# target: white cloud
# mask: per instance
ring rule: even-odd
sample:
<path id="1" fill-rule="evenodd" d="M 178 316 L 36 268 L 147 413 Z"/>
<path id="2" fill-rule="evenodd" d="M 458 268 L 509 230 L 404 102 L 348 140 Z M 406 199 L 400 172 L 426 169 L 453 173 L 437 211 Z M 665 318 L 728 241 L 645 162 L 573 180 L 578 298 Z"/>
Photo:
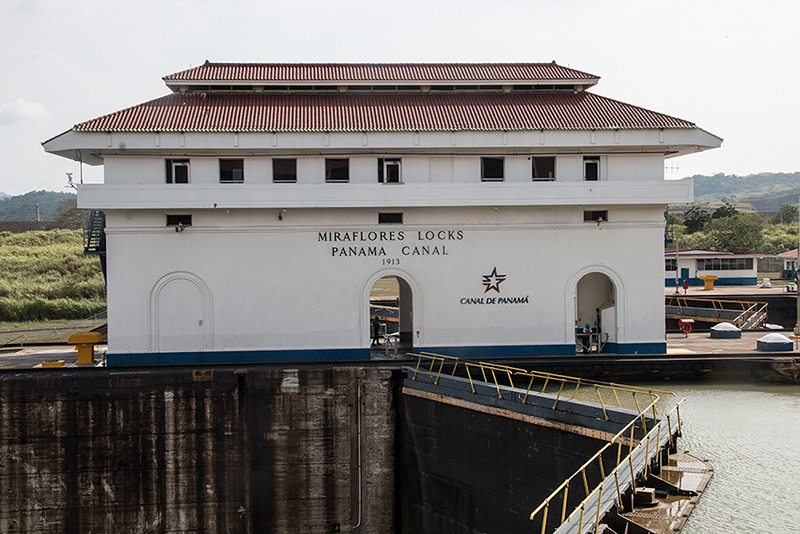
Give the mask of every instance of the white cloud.
<path id="1" fill-rule="evenodd" d="M 40 104 L 36 102 L 29 102 L 22 99 L 18 99 L 10 103 L 0 105 L 0 124 L 9 124 L 19 122 L 37 121 L 49 117 L 49 112 Z"/>

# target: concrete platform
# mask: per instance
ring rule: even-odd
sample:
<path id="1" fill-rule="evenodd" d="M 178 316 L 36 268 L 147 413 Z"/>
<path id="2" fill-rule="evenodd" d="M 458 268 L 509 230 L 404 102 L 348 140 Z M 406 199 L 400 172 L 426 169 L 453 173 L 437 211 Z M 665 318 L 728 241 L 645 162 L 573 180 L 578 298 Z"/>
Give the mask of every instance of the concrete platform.
<path id="1" fill-rule="evenodd" d="M 681 531 L 707 485 L 713 475 L 713 468 L 709 462 L 701 459 L 687 452 L 680 452 L 670 455 L 668 465 L 662 466 L 658 478 L 666 481 L 677 488 L 677 494 L 672 493 L 659 497 L 654 505 L 646 506 L 639 506 L 633 511 L 622 514 L 623 517 L 655 534 L 671 534 Z"/>
<path id="2" fill-rule="evenodd" d="M 770 357 L 780 356 L 772 353 L 757 350 L 757 340 L 767 334 L 773 332 L 768 330 L 759 330 L 757 331 L 742 331 L 741 338 L 712 338 L 709 332 L 694 332 L 686 336 L 681 333 L 667 333 L 667 354 L 672 355 L 721 355 L 725 354 L 734 355 L 746 355 Z M 786 356 L 798 355 L 797 345 L 794 351 L 780 353 Z M 792 332 L 784 332 L 784 335 L 788 335 Z"/>
<path id="3" fill-rule="evenodd" d="M 6 347 L 0 350 L 0 370 L 41 368 L 43 362 L 50 362 L 63 361 L 64 365 L 60 367 L 44 367 L 44 369 L 63 369 L 70 366 L 77 365 L 78 354 L 73 345 L 35 345 L 37 346 L 10 347 Z M 95 345 L 95 362 L 102 362 L 107 349 L 107 345 Z"/>

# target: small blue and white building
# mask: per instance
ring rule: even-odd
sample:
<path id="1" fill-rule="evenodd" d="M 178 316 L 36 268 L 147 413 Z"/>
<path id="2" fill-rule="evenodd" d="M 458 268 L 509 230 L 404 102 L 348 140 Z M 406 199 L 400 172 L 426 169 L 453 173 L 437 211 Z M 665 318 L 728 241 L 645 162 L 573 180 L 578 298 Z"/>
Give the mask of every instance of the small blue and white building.
<path id="1" fill-rule="evenodd" d="M 607 336 L 605 350 L 622 353 L 665 353 L 663 287 L 657 276 L 663 257 L 664 206 L 692 202 L 692 182 L 664 180 L 664 160 L 719 147 L 721 139 L 684 120 L 591 93 L 598 76 L 550 63 L 502 64 L 206 64 L 164 77 L 169 95 L 78 124 L 44 143 L 45 151 L 90 165 L 104 165 L 104 183 L 78 186 L 79 207 L 105 212 L 108 280 L 108 365 L 370 359 L 370 292 L 381 278 L 395 278 L 399 287 L 399 334 L 405 350 L 426 350 L 462 357 L 521 356 L 575 353 L 577 328 L 587 322 Z"/>
<path id="2" fill-rule="evenodd" d="M 738 254 L 727 252 L 681 249 L 664 249 L 665 273 L 665 286 L 669 287 L 682 286 L 685 279 L 689 286 L 704 286 L 703 276 L 715 276 L 714 285 L 757 286 L 758 258 L 762 255 L 750 254 Z"/>

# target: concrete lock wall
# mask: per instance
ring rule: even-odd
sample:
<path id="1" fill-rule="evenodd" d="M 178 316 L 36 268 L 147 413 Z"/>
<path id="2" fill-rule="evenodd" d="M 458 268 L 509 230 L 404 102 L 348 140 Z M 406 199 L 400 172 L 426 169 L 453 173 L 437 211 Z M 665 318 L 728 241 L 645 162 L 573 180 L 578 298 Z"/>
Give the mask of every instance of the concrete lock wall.
<path id="1" fill-rule="evenodd" d="M 400 406 L 402 532 L 416 533 L 461 532 L 495 534 L 514 532 L 540 532 L 541 516 L 534 523 L 529 520 L 530 513 L 604 445 L 605 441 L 592 437 L 407 395 L 402 395 Z M 569 493 L 567 510 L 573 510 L 586 495 L 581 487 Z M 602 480 L 598 467 L 587 470 L 587 482 L 592 489 Z M 561 498 L 558 498 L 558 512 L 548 516 L 548 526 L 554 530 L 560 523 Z M 604 465 L 614 465 L 614 451 L 610 450 L 603 454 Z"/>
<path id="2" fill-rule="evenodd" d="M 394 412 L 391 374 L 374 369 L 338 368 L 332 370 L 218 369 L 211 370 L 101 371 L 15 373 L 0 376 L 0 533 L 174 532 L 348 532 L 360 524 L 362 533 L 395 531 Z"/>

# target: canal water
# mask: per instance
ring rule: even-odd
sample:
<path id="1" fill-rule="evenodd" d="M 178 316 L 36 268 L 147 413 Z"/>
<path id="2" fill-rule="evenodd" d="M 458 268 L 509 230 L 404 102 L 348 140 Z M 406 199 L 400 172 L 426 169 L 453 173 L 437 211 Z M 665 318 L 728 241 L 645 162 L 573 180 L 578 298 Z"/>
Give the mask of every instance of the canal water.
<path id="1" fill-rule="evenodd" d="M 680 408 L 684 434 L 679 443 L 682 448 L 712 462 L 716 472 L 684 528 L 683 534 L 704 534 L 733 532 L 750 533 L 800 533 L 800 385 L 744 384 L 700 384 L 662 382 L 648 386 L 673 392 L 687 399 Z"/>

